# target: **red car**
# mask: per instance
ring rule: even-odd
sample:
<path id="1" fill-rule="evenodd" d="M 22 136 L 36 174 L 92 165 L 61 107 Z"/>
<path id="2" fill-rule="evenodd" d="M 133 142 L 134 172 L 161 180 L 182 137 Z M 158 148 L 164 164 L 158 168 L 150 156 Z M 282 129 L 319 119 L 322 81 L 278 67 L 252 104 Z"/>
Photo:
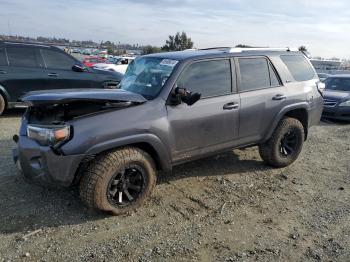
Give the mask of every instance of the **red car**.
<path id="1" fill-rule="evenodd" d="M 86 57 L 83 61 L 84 66 L 88 67 L 92 67 L 95 64 L 99 63 L 103 63 L 107 60 L 106 59 L 99 57 Z"/>

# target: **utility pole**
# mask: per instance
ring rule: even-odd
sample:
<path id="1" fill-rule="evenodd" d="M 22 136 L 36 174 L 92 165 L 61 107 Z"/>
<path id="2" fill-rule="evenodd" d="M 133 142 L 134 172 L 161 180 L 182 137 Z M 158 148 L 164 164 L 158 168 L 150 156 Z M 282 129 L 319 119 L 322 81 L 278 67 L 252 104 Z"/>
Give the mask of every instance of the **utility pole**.
<path id="1" fill-rule="evenodd" d="M 9 19 L 7 25 L 8 23 L 8 33 L 10 37 L 11 35 L 10 24 Z"/>

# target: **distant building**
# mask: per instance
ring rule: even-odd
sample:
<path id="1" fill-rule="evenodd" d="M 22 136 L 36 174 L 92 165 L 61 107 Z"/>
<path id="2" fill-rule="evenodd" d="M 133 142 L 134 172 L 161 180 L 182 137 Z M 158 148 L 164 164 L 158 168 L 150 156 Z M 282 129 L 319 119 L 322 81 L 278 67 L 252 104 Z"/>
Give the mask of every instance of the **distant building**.
<path id="1" fill-rule="evenodd" d="M 349 70 L 346 70 L 349 68 L 344 67 L 344 65 L 342 61 L 338 60 L 334 60 L 316 59 L 310 59 L 310 61 L 313 65 L 317 73 L 325 73 L 334 75 L 335 74 L 349 74 L 350 72 Z"/>
<path id="2" fill-rule="evenodd" d="M 318 59 L 310 59 L 310 61 L 313 65 L 316 70 L 340 70 L 341 68 L 341 61 L 330 60 Z"/>

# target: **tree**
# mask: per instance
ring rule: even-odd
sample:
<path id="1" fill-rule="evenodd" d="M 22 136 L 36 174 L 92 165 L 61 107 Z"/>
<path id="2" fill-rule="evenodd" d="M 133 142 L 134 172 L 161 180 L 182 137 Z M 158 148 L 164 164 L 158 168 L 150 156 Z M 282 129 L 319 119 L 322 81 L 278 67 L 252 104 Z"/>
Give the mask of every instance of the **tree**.
<path id="1" fill-rule="evenodd" d="M 303 45 L 299 47 L 298 50 L 302 52 L 307 52 L 308 51 L 306 47 L 307 46 L 303 46 Z"/>
<path id="2" fill-rule="evenodd" d="M 162 49 L 159 47 L 148 45 L 146 47 L 145 45 L 142 49 L 142 54 L 144 55 L 149 54 L 162 52 Z"/>
<path id="3" fill-rule="evenodd" d="M 239 44 L 234 47 L 241 48 L 252 48 L 252 46 L 247 45 L 243 44 Z"/>
<path id="4" fill-rule="evenodd" d="M 166 44 L 162 47 L 162 50 L 167 51 L 179 51 L 193 48 L 194 43 L 192 42 L 191 38 L 187 37 L 187 34 L 184 32 L 181 33 L 181 35 L 178 31 L 177 34 L 173 36 L 169 35 L 169 40 L 166 40 Z"/>

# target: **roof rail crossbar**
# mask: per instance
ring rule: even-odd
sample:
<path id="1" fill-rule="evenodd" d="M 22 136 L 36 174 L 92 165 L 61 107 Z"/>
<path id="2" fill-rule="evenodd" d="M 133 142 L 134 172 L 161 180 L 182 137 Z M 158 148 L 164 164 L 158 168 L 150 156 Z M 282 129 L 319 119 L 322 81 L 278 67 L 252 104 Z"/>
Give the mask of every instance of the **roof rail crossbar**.
<path id="1" fill-rule="evenodd" d="M 291 48 L 287 47 L 283 48 L 272 48 L 266 47 L 252 48 L 248 48 L 230 47 L 211 47 L 213 48 L 209 48 L 197 49 L 200 51 L 205 51 L 214 50 L 226 52 L 231 53 L 237 52 L 256 51 L 281 51 L 279 52 L 288 51 L 298 51 L 298 49 L 296 48 Z"/>
<path id="2" fill-rule="evenodd" d="M 234 47 L 236 48 L 229 48 L 231 49 L 227 52 L 237 52 L 254 51 L 286 51 L 298 51 L 298 49 L 294 48 L 288 48 L 290 47 L 282 48 L 264 48 L 266 47 L 258 48 L 238 48 Z"/>
<path id="3" fill-rule="evenodd" d="M 231 48 L 232 47 L 211 47 L 209 48 L 202 48 L 197 50 L 201 50 L 204 51 L 209 50 L 227 50 Z"/>

